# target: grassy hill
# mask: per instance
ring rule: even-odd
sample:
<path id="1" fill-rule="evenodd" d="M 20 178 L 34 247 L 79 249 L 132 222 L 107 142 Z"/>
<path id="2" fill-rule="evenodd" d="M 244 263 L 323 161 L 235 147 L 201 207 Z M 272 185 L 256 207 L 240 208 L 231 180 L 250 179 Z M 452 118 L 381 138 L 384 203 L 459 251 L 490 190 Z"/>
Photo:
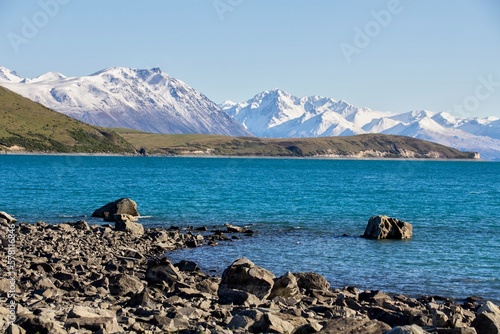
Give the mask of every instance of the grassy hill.
<path id="1" fill-rule="evenodd" d="M 316 156 L 335 157 L 375 157 L 398 158 L 430 158 L 453 159 L 475 159 L 475 153 L 463 152 L 438 144 L 410 137 L 375 134 L 368 134 L 345 137 L 331 137 L 288 139 L 267 139 L 250 137 L 238 138 L 215 135 L 198 135 L 194 134 L 178 135 L 152 134 L 126 129 L 115 129 L 120 135 L 138 149 L 143 148 L 150 154 L 185 155 L 212 155 L 235 156 L 271 156 L 294 157 L 312 157 Z"/>
<path id="2" fill-rule="evenodd" d="M 0 150 L 39 152 L 78 153 L 136 153 L 131 145 L 114 131 L 91 126 L 49 109 L 0 86 Z"/>

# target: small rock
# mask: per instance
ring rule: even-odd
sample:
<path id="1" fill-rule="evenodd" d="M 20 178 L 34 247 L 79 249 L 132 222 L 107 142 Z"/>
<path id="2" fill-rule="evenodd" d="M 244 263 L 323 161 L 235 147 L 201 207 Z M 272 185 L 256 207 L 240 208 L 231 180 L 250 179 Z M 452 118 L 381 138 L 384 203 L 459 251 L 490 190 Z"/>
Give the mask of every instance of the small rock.
<path id="1" fill-rule="evenodd" d="M 70 327 L 83 328 L 95 331 L 101 330 L 105 330 L 109 333 L 115 333 L 123 331 L 123 330 L 118 324 L 116 316 L 112 311 L 104 310 L 83 306 L 76 306 L 69 312 L 65 326 Z"/>
<path id="2" fill-rule="evenodd" d="M 81 230 L 90 230 L 90 227 L 86 221 L 82 220 L 72 223 L 69 223 L 69 225 L 76 229 Z"/>
<path id="3" fill-rule="evenodd" d="M 199 271 L 200 269 L 196 263 L 192 261 L 183 260 L 173 266 L 177 267 L 180 271 L 194 272 L 192 271 Z"/>
<path id="4" fill-rule="evenodd" d="M 406 325 L 404 326 L 398 326 L 386 332 L 385 334 L 428 334 L 428 332 L 427 332 L 420 327 L 416 325 Z"/>
<path id="5" fill-rule="evenodd" d="M 109 278 L 109 289 L 111 294 L 124 296 L 128 295 L 132 295 L 136 294 L 140 292 L 144 289 L 144 285 L 137 277 L 126 274 L 117 274 Z"/>
<path id="6" fill-rule="evenodd" d="M 254 324 L 254 320 L 246 316 L 240 315 L 235 315 L 228 324 L 227 327 L 232 330 L 236 329 L 240 329 L 247 330 L 251 326 Z"/>
<path id="7" fill-rule="evenodd" d="M 294 331 L 294 327 L 288 322 L 280 318 L 276 315 L 269 313 L 265 313 L 260 319 L 259 321 L 254 324 L 251 328 L 253 332 L 262 333 L 291 333 Z"/>
<path id="8" fill-rule="evenodd" d="M 134 235 L 143 235 L 144 233 L 144 228 L 141 224 L 133 222 L 130 218 L 131 218 L 131 216 L 123 214 L 115 215 L 114 214 L 115 226 L 115 230 L 118 231 L 124 231 Z"/>
<path id="9" fill-rule="evenodd" d="M 227 230 L 227 232 L 232 233 L 245 233 L 247 230 L 243 227 L 241 227 L 229 224 L 225 224 L 225 226 Z"/>
<path id="10" fill-rule="evenodd" d="M 159 262 L 153 261 L 150 262 L 146 271 L 146 280 L 151 283 L 160 283 L 165 282 L 170 285 L 174 283 L 183 281 L 183 277 L 179 270 L 167 259 L 163 257 Z"/>
<path id="11" fill-rule="evenodd" d="M 25 330 L 21 327 L 15 324 L 12 324 L 6 329 L 5 334 L 26 334 L 26 330 Z"/>

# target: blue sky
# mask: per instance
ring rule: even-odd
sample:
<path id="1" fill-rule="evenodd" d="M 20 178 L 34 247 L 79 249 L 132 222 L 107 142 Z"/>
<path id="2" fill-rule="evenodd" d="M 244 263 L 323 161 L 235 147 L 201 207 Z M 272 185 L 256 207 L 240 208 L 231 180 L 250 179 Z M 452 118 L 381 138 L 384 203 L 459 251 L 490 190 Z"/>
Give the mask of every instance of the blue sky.
<path id="1" fill-rule="evenodd" d="M 139 68 L 159 67 L 165 72 L 184 81 L 218 103 L 226 99 L 243 102 L 264 90 L 280 88 L 298 96 L 322 95 L 378 110 L 401 112 L 417 109 L 440 111 L 446 110 L 461 117 L 500 116 L 500 0 L 386 0 L 382 1 L 342 0 L 177 0 L 153 1 L 53 0 L 0 0 L 0 65 L 15 70 L 23 77 L 33 77 L 49 71 L 57 71 L 69 76 L 87 75 L 107 67 L 120 66 Z"/>

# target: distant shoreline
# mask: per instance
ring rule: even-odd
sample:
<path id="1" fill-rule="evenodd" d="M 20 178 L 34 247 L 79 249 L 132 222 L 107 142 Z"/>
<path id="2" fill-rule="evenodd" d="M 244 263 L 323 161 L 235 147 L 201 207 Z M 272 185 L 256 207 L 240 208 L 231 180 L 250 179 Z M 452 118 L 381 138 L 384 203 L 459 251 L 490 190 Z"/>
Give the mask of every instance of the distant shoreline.
<path id="1" fill-rule="evenodd" d="M 225 158 L 230 159 L 281 159 L 304 160 L 353 160 L 384 161 L 439 161 L 452 162 L 456 161 L 473 162 L 500 162 L 500 161 L 467 158 L 459 159 L 449 158 L 451 159 L 441 158 L 408 158 L 402 157 L 398 158 L 392 157 L 374 157 L 330 156 L 274 156 L 244 155 L 213 155 L 209 154 L 183 155 L 153 154 L 149 154 L 145 156 L 138 154 L 125 154 L 103 153 L 68 153 L 44 152 L 0 151 L 0 156 L 4 155 L 15 156 L 56 156 L 95 157 L 116 157 L 159 158 L 206 158 L 221 159 Z"/>

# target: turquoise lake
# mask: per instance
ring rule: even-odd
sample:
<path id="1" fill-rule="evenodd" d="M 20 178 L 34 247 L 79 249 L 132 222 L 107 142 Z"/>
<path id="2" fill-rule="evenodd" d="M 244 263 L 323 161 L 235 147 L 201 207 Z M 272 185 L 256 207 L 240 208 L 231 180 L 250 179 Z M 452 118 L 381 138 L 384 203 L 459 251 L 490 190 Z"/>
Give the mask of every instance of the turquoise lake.
<path id="1" fill-rule="evenodd" d="M 256 232 L 254 236 L 223 243 L 216 247 L 206 246 L 167 254 L 175 261 L 182 259 L 194 260 L 206 271 L 219 273 L 235 259 L 244 256 L 278 276 L 288 271 L 313 271 L 323 274 L 334 287 L 355 286 L 361 289 L 376 289 L 415 296 L 436 295 L 458 298 L 474 295 L 500 302 L 500 163 L 461 161 L 341 160 L 293 159 L 126 157 L 0 155 L 0 211 L 6 211 L 21 221 L 54 223 L 84 219 L 92 223 L 102 223 L 89 217 L 93 210 L 119 197 L 130 197 L 137 202 L 144 226 L 201 226 L 221 228 L 225 223 L 248 226 Z M 370 216 L 384 214 L 413 223 L 414 237 L 408 241 L 374 241 L 360 238 Z"/>

